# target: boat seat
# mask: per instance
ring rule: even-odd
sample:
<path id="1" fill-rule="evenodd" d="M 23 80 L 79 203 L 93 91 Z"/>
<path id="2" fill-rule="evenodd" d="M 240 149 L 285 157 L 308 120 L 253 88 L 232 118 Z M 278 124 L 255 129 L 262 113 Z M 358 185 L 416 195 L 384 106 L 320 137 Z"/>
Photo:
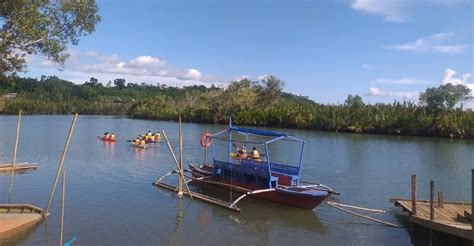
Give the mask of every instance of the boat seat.
<path id="1" fill-rule="evenodd" d="M 274 176 L 270 176 L 270 184 L 271 188 L 276 188 L 278 185 L 278 180 L 279 178 Z"/>

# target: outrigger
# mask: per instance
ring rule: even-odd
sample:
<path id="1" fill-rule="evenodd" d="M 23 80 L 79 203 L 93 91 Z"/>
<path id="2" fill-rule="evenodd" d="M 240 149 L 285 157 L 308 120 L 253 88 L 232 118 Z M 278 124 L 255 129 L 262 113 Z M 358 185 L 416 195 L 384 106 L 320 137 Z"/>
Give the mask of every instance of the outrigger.
<path id="1" fill-rule="evenodd" d="M 340 194 L 326 185 L 306 182 L 300 180 L 305 145 L 307 142 L 287 133 L 276 132 L 249 128 L 235 127 L 230 121 L 228 129 L 212 134 L 205 134 L 201 140 L 201 145 L 212 148 L 212 163 L 188 163 L 189 170 L 182 170 L 193 175 L 184 177 L 191 179 L 185 183 L 205 183 L 219 186 L 243 194 L 232 202 L 227 204 L 228 208 L 235 211 L 238 202 L 247 196 L 251 196 L 303 209 L 313 209 L 331 195 L 338 195 Z M 277 141 L 291 141 L 300 145 L 298 164 L 294 165 L 273 162 L 268 148 Z M 265 160 L 243 158 L 232 152 L 235 143 L 259 145 L 263 147 Z M 216 146 L 212 140 L 227 142 L 227 155 L 219 159 L 216 155 Z M 162 180 L 167 176 L 173 173 L 179 173 L 179 169 L 164 176 L 153 184 L 170 189 Z M 241 141 L 233 137 L 234 134 L 240 134 L 245 140 Z M 265 139 L 265 141 L 252 141 L 255 139 Z M 191 192 L 194 197 L 197 192 Z"/>

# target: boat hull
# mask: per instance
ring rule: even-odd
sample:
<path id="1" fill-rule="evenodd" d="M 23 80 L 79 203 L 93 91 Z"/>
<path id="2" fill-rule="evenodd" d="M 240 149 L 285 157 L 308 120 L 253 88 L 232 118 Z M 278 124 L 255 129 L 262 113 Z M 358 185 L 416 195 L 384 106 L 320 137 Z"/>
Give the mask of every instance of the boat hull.
<path id="1" fill-rule="evenodd" d="M 278 187 L 273 191 L 254 194 L 252 196 L 262 199 L 298 208 L 312 210 L 325 200 L 326 198 L 330 196 L 330 192 L 324 191 L 314 192 L 308 193 L 294 192 L 290 190 L 286 187 Z M 239 187 L 243 189 L 236 189 L 235 192 L 245 193 L 245 190 L 250 190 L 252 191 L 262 189 L 255 184 L 250 184 L 244 183 L 234 180 L 231 181 L 222 177 L 212 176 L 212 168 L 208 167 L 206 169 L 202 169 L 193 165 L 189 165 L 189 166 L 194 177 L 211 176 L 213 177 L 202 182 L 196 181 L 195 184 L 206 183 L 207 180 L 212 181 L 213 185 L 228 189 L 230 189 L 230 185 Z"/>

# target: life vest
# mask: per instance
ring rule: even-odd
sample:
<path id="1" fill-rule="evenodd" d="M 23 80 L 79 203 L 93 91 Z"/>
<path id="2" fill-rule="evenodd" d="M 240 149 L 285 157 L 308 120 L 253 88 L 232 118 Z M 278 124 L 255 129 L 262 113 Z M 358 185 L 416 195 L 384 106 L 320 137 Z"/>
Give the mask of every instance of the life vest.
<path id="1" fill-rule="evenodd" d="M 260 159 L 260 156 L 258 151 L 257 150 L 253 150 L 252 155 L 252 157 L 250 158 L 255 159 Z"/>
<path id="2" fill-rule="evenodd" d="M 141 140 L 140 143 L 142 145 L 146 145 L 146 144 L 145 140 Z"/>
<path id="3" fill-rule="evenodd" d="M 155 136 L 155 141 L 157 141 L 161 140 L 161 136 L 160 133 L 156 133 Z"/>
<path id="4" fill-rule="evenodd" d="M 115 135 L 113 133 L 110 137 L 111 140 L 115 140 Z"/>

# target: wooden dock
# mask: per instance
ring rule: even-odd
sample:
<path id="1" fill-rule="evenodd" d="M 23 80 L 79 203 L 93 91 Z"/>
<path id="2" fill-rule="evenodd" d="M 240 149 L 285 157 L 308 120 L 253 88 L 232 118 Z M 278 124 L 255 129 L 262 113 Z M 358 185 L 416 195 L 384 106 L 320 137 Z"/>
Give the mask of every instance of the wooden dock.
<path id="1" fill-rule="evenodd" d="M 472 205 L 470 203 L 454 202 L 444 202 L 443 206 L 441 209 L 438 204 L 434 208 L 434 219 L 430 220 L 430 200 L 417 200 L 416 205 L 416 215 L 413 215 L 411 199 L 395 198 L 391 198 L 390 202 L 396 206 L 401 208 L 409 213 L 409 220 L 413 223 L 429 228 L 463 238 L 471 240 L 471 221 L 469 217 Z"/>
<path id="2" fill-rule="evenodd" d="M 414 223 L 427 228 L 452 235 L 463 239 L 471 240 L 474 244 L 474 226 L 473 209 L 472 205 L 474 200 L 474 168 L 472 171 L 472 199 L 471 203 L 465 202 L 448 202 L 444 201 L 444 195 L 442 191 L 438 191 L 436 200 L 435 201 L 434 181 L 430 181 L 430 200 L 419 200 L 416 196 L 416 175 L 413 174 L 411 181 L 412 182 L 411 199 L 397 198 L 390 198 L 390 202 L 398 207 L 402 207 L 404 211 L 408 212 L 410 222 Z"/>

